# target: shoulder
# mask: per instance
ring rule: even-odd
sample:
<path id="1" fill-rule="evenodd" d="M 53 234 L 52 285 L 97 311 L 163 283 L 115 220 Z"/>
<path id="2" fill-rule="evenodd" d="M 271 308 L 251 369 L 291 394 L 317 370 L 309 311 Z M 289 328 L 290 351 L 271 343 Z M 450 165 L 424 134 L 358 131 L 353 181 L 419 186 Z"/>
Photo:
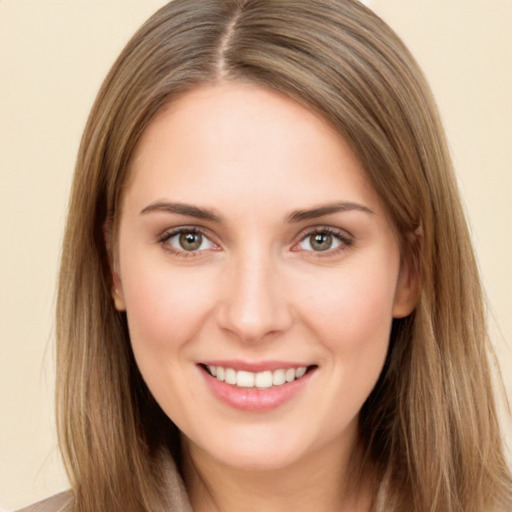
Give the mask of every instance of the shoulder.
<path id="1" fill-rule="evenodd" d="M 55 495 L 42 501 L 35 503 L 17 511 L 18 512 L 65 512 L 71 510 L 72 499 L 72 495 L 70 491 L 66 491 Z"/>

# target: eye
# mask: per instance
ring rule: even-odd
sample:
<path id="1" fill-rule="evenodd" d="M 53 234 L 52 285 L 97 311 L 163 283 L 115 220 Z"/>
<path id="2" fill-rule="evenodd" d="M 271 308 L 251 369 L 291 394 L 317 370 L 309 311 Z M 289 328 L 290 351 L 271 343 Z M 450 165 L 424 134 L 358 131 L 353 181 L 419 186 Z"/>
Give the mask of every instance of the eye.
<path id="1" fill-rule="evenodd" d="M 180 228 L 169 232 L 165 233 L 159 241 L 167 246 L 167 248 L 178 254 L 199 252 L 210 249 L 215 249 L 218 247 L 212 241 L 199 230 L 192 228 Z"/>
<path id="2" fill-rule="evenodd" d="M 302 250 L 316 252 L 336 252 L 337 249 L 342 249 L 351 245 L 352 241 L 348 236 L 337 230 L 322 228 L 309 233 L 301 239 L 297 246 L 299 250 Z"/>

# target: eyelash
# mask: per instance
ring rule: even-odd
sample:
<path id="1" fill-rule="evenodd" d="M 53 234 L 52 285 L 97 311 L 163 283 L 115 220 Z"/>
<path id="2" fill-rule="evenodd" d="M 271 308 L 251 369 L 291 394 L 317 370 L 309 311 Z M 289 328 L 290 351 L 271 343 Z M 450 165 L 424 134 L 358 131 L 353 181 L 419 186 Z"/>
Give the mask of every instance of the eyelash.
<path id="1" fill-rule="evenodd" d="M 324 226 L 320 227 L 315 227 L 310 229 L 306 232 L 301 234 L 298 242 L 295 242 L 291 250 L 297 253 L 301 249 L 294 249 L 295 247 L 314 235 L 324 235 L 331 236 L 339 242 L 339 246 L 332 249 L 328 249 L 324 251 L 305 250 L 305 252 L 310 252 L 318 256 L 322 257 L 335 255 L 351 247 L 353 243 L 353 238 L 344 231 L 331 227 Z M 214 246 L 218 247 L 203 230 L 196 227 L 191 227 L 183 226 L 164 232 L 156 241 L 160 244 L 169 252 L 180 257 L 196 257 L 205 250 L 196 250 L 190 251 L 184 250 L 178 250 L 168 243 L 170 239 L 178 235 L 185 234 L 199 234 L 207 240 Z"/>

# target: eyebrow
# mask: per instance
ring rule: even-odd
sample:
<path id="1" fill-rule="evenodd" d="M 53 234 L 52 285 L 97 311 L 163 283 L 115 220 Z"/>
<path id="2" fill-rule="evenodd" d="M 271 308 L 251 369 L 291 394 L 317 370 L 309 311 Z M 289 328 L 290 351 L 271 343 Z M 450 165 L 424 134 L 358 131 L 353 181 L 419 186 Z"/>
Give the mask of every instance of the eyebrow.
<path id="1" fill-rule="evenodd" d="M 177 214 L 192 217 L 203 220 L 206 220 L 214 222 L 220 222 L 222 221 L 221 217 L 212 210 L 187 204 L 183 203 L 158 200 L 150 204 L 141 210 L 140 214 L 144 215 L 149 213 L 158 212 Z"/>
<path id="2" fill-rule="evenodd" d="M 165 201 L 159 200 L 150 204 L 141 210 L 140 214 L 143 215 L 155 212 L 159 212 L 175 214 L 193 217 L 198 219 L 221 223 L 222 219 L 219 215 L 212 210 L 184 203 Z M 296 210 L 290 213 L 287 219 L 289 223 L 296 223 L 306 220 L 318 218 L 327 215 L 341 212 L 358 211 L 372 215 L 375 213 L 367 207 L 358 203 L 348 202 L 338 202 L 324 205 L 308 209 L 302 209 Z"/>
<path id="3" fill-rule="evenodd" d="M 375 213 L 367 207 L 358 203 L 348 202 L 342 202 L 344 201 L 323 205 L 309 209 L 301 209 L 293 211 L 288 217 L 288 222 L 295 223 L 307 220 L 318 218 L 323 216 L 340 212 L 358 211 L 372 215 Z"/>

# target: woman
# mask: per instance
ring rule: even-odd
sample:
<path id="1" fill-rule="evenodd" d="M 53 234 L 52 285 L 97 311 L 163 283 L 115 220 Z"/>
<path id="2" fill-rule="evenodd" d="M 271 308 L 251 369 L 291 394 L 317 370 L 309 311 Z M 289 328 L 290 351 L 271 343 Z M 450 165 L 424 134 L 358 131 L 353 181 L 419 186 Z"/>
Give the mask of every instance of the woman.
<path id="1" fill-rule="evenodd" d="M 486 335 L 481 287 L 445 141 L 431 94 L 417 65 L 393 32 L 369 10 L 353 0 L 235 1 L 174 0 L 153 16 L 128 43 L 102 86 L 84 133 L 77 164 L 63 252 L 57 315 L 58 353 L 58 416 L 61 446 L 73 489 L 32 510 L 195 510 L 219 510 L 482 511 L 510 510 L 512 484 L 503 451 L 490 379 L 491 349 Z"/>

